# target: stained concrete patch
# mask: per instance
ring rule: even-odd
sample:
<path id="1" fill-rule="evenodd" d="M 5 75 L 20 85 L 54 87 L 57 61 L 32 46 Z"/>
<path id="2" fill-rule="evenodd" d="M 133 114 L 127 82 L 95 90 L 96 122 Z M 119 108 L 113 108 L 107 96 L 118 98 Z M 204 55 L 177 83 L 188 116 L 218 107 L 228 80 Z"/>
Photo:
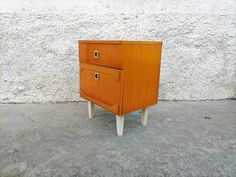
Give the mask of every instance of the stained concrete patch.
<path id="1" fill-rule="evenodd" d="M 87 104 L 83 103 L 57 104 L 33 104 L 11 105 L 0 105 L 0 176 L 17 176 L 33 177 L 38 176 L 42 177 L 55 176 L 71 177 L 78 176 L 160 176 L 236 176 L 236 101 L 228 100 L 223 101 L 174 102 L 160 102 L 159 105 L 151 108 L 148 122 L 146 128 L 139 123 L 140 116 L 138 112 L 132 113 L 126 116 L 125 123 L 124 136 L 120 137 L 116 136 L 115 116 L 101 108 L 96 107 L 96 114 L 94 119 L 89 120 L 87 113 Z M 208 120 L 204 117 L 212 117 Z"/>
<path id="2" fill-rule="evenodd" d="M 22 163 L 15 163 L 11 164 L 5 168 L 2 172 L 1 174 L 0 172 L 0 177 L 18 177 L 22 176 L 22 175 L 26 169 L 27 168 L 27 164 L 24 162 L 20 162 Z"/>

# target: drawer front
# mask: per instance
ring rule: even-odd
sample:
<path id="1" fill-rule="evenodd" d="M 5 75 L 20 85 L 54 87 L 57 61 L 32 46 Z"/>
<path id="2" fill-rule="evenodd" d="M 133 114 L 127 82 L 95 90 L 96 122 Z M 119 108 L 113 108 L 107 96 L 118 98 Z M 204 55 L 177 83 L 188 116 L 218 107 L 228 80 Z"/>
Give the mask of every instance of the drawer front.
<path id="1" fill-rule="evenodd" d="M 107 109 L 116 114 L 118 114 L 119 110 L 121 90 L 121 71 L 116 69 L 108 68 L 100 66 L 93 65 L 82 63 L 80 63 L 80 96 L 106 109 Z"/>
<path id="2" fill-rule="evenodd" d="M 94 64 L 109 67 L 121 69 L 123 69 L 122 58 L 122 45 L 116 44 L 90 44 L 82 43 L 80 44 L 79 45 L 79 54 L 80 62 L 85 63 Z"/>

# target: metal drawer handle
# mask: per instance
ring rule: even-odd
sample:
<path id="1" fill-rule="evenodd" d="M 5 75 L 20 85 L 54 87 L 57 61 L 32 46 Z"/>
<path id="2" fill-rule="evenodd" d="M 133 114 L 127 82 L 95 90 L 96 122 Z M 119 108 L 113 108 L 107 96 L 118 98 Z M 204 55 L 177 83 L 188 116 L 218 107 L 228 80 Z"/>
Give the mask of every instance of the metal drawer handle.
<path id="1" fill-rule="evenodd" d="M 99 58 L 100 54 L 98 50 L 94 50 L 94 58 L 97 59 Z"/>
<path id="2" fill-rule="evenodd" d="M 94 78 L 95 80 L 99 80 L 100 78 L 100 74 L 97 72 L 94 73 Z"/>

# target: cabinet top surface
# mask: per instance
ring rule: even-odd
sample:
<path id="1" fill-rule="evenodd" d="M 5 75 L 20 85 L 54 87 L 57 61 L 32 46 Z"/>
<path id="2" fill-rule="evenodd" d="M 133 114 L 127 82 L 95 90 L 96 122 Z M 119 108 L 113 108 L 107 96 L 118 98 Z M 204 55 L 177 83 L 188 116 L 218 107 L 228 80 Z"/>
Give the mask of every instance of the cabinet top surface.
<path id="1" fill-rule="evenodd" d="M 143 44 L 156 45 L 162 45 L 162 42 L 158 41 L 134 41 L 118 40 L 80 40 L 77 42 L 82 43 L 89 43 L 104 44 L 140 44 L 145 45 Z"/>

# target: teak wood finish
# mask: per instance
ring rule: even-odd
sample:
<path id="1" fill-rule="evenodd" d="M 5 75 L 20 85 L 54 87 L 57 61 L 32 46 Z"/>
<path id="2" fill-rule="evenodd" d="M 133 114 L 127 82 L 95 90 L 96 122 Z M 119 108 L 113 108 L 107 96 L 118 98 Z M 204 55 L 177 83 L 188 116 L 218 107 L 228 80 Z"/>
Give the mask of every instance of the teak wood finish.
<path id="1" fill-rule="evenodd" d="M 137 110 L 142 109 L 142 124 L 146 125 L 147 117 L 147 108 L 152 105 L 156 104 L 158 101 L 159 79 L 160 75 L 161 53 L 162 47 L 162 42 L 123 41 L 92 41 L 84 40 L 79 42 L 80 77 L 80 95 L 91 103 L 96 104 L 112 112 L 117 115 L 117 131 L 118 135 L 122 135 L 123 133 L 122 123 L 123 115 Z M 94 110 L 90 106 L 91 110 Z"/>
<path id="2" fill-rule="evenodd" d="M 96 104 L 101 106 L 110 111 L 116 114 L 118 114 L 120 105 L 121 103 L 121 71 L 119 70 L 105 67 L 99 66 L 83 63 L 81 63 L 80 66 L 80 96 Z M 99 73 L 99 79 L 97 80 L 94 78 L 96 73 Z"/>

